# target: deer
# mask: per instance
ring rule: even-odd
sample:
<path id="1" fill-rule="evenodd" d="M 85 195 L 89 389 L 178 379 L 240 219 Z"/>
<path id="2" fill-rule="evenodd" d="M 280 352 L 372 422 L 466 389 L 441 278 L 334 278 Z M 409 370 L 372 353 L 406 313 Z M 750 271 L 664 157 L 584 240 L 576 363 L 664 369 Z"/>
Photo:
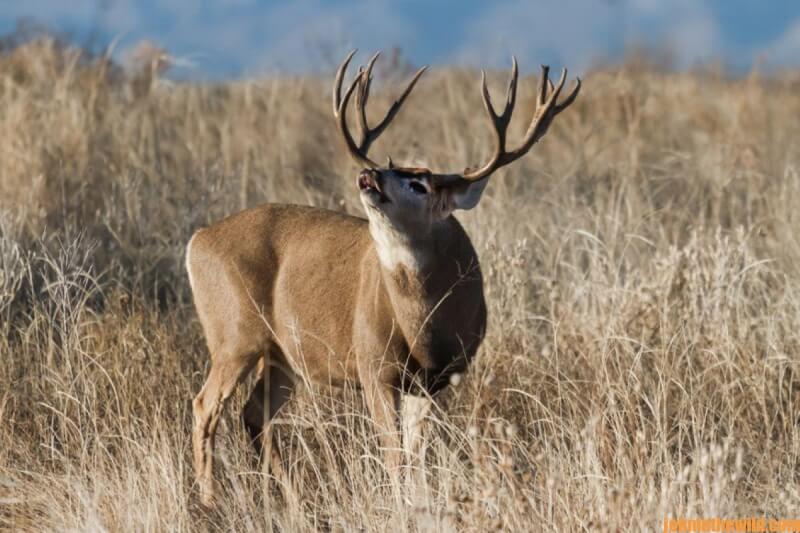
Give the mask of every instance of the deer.
<path id="1" fill-rule="evenodd" d="M 366 111 L 377 53 L 358 72 L 342 94 L 343 79 L 356 50 L 351 51 L 340 64 L 333 83 L 333 114 L 347 153 L 360 168 L 355 181 L 366 218 L 310 206 L 266 204 L 239 212 L 194 233 L 186 247 L 186 266 L 194 303 L 210 354 L 210 369 L 205 383 L 193 401 L 194 427 L 192 436 L 195 473 L 203 506 L 213 506 L 219 487 L 212 474 L 216 430 L 226 402 L 245 378 L 255 372 L 257 380 L 241 416 L 253 439 L 266 438 L 273 468 L 279 469 L 280 452 L 267 431 L 303 379 L 324 385 L 342 386 L 350 384 L 361 390 L 378 435 L 381 452 L 388 472 L 395 473 L 403 466 L 403 446 L 419 438 L 404 420 L 415 419 L 456 374 L 464 373 L 481 345 L 487 326 L 487 310 L 478 255 L 465 229 L 453 215 L 454 211 L 472 209 L 478 204 L 493 172 L 525 155 L 542 138 L 556 117 L 574 102 L 582 85 L 579 77 L 564 101 L 558 102 L 568 73 L 565 68 L 555 86 L 543 65 L 533 116 L 520 145 L 507 149 L 506 134 L 515 105 L 519 70 L 514 56 L 503 111 L 498 113 L 491 101 L 484 71 L 481 76 L 482 102 L 493 129 L 494 152 L 483 165 L 455 173 L 436 173 L 427 168 L 395 166 L 390 158 L 384 167 L 367 157 L 370 147 L 392 122 L 427 67 L 419 68 L 376 126 L 370 127 Z M 348 128 L 347 111 L 354 94 L 358 141 Z"/>

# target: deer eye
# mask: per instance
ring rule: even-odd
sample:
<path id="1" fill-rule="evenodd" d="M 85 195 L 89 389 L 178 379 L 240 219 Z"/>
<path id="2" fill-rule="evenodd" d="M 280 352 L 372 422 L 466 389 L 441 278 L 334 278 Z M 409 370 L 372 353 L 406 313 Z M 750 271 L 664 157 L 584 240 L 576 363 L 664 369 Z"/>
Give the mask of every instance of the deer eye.
<path id="1" fill-rule="evenodd" d="M 420 183 L 415 181 L 411 181 L 410 183 L 409 181 L 409 188 L 414 192 L 421 195 L 423 194 L 427 194 L 428 191 L 426 187 Z"/>

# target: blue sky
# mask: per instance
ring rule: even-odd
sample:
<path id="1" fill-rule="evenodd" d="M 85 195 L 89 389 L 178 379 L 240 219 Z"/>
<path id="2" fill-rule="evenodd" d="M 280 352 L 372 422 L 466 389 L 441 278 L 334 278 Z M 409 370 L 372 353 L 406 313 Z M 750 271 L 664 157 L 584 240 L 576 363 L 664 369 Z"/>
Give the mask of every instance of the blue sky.
<path id="1" fill-rule="evenodd" d="M 145 38 L 155 42 L 189 64 L 181 75 L 202 78 L 247 77 L 277 70 L 298 71 L 327 69 L 352 47 L 367 51 L 400 47 L 407 58 L 415 64 L 452 63 L 506 68 L 511 52 L 516 54 L 527 71 L 544 62 L 556 67 L 567 65 L 578 75 L 596 60 L 616 60 L 633 43 L 671 50 L 678 69 L 719 58 L 738 71 L 746 69 L 758 58 L 768 67 L 797 66 L 800 62 L 800 1 L 788 0 L 415 0 L 298 0 L 281 2 L 269 0 L 0 0 L 0 33 L 11 32 L 20 19 L 32 19 L 58 31 L 69 33 L 79 43 L 93 33 L 102 44 L 117 39 L 116 55 Z"/>

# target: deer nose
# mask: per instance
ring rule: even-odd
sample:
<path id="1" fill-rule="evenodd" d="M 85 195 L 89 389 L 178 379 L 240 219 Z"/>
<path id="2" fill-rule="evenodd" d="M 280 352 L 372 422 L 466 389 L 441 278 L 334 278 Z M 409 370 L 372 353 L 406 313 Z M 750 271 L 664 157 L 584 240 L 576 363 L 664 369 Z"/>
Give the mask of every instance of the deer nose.
<path id="1" fill-rule="evenodd" d="M 360 189 L 364 189 L 371 188 L 380 191 L 380 186 L 379 181 L 380 173 L 373 169 L 363 169 L 359 174 L 357 179 L 357 183 Z"/>
<path id="2" fill-rule="evenodd" d="M 366 169 L 361 170 L 358 176 L 360 180 L 361 177 L 369 179 L 370 178 L 374 179 L 377 173 L 377 171 L 373 169 L 368 168 L 364 168 Z"/>

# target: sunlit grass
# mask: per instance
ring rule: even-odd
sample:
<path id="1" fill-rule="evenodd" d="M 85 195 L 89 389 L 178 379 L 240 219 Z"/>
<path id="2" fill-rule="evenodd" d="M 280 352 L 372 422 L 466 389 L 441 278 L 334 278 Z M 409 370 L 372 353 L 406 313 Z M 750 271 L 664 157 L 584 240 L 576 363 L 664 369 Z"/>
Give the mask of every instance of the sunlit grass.
<path id="1" fill-rule="evenodd" d="M 491 326 L 480 354 L 460 384 L 445 391 L 426 424 L 426 459 L 413 493 L 388 482 L 374 434 L 357 391 L 305 390 L 279 429 L 290 479 L 283 485 L 262 475 L 237 416 L 247 389 L 241 388 L 222 422 L 218 476 L 224 488 L 217 511 L 206 512 L 198 504 L 190 458 L 191 400 L 203 381 L 208 358 L 183 271 L 183 248 L 193 230 L 247 206 L 269 201 L 311 204 L 358 214 L 353 168 L 340 146 L 330 109 L 330 78 L 281 78 L 209 86 L 133 80 L 112 64 L 39 40 L 0 56 L 0 528 L 142 530 L 488 530 L 661 530 L 664 517 L 792 517 L 800 508 L 797 480 L 800 441 L 797 434 L 800 283 L 798 234 L 800 107 L 796 83 L 787 78 L 729 80 L 708 73 L 670 74 L 631 66 L 587 75 L 581 96 L 529 155 L 494 177 L 479 208 L 459 215 L 472 236 L 483 265 Z M 480 102 L 477 72 L 445 69 L 427 74 L 391 129 L 374 149 L 375 156 L 452 171 L 480 162 L 490 148 L 490 133 Z M 532 108 L 535 79 L 525 77 L 511 137 L 521 136 Z M 387 86 L 373 96 L 376 107 L 386 106 L 394 94 Z M 501 89 L 502 73 L 490 73 L 495 88 Z"/>

